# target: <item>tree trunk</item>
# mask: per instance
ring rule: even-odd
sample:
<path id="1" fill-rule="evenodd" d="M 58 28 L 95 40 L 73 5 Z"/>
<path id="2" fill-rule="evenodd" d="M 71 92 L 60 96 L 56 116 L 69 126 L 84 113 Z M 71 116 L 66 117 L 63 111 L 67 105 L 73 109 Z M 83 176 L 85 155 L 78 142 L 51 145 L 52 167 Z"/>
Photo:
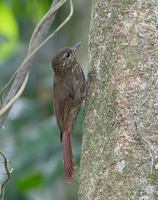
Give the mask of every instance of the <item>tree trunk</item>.
<path id="1" fill-rule="evenodd" d="M 158 41 L 157 27 L 158 23 L 158 5 L 157 0 L 96 0 L 92 0 L 92 10 L 90 30 L 89 52 L 90 56 L 90 68 L 95 74 L 91 83 L 86 103 L 85 118 L 80 175 L 81 182 L 79 190 L 79 200 L 125 200 L 129 199 L 138 200 L 154 200 L 158 199 L 158 64 L 158 57 L 157 53 Z"/>

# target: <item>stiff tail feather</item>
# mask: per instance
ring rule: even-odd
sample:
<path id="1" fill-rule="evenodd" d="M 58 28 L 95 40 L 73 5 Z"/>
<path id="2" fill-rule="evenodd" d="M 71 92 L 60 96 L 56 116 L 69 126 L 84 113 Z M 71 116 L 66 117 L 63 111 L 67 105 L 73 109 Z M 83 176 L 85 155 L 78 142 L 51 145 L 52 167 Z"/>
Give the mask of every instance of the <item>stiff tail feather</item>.
<path id="1" fill-rule="evenodd" d="M 68 182 L 72 182 L 72 179 L 74 167 L 73 157 L 71 143 L 71 137 L 70 132 L 66 132 L 66 130 L 63 134 L 62 142 L 63 150 L 63 154 L 64 166 L 64 170 L 65 180 Z"/>

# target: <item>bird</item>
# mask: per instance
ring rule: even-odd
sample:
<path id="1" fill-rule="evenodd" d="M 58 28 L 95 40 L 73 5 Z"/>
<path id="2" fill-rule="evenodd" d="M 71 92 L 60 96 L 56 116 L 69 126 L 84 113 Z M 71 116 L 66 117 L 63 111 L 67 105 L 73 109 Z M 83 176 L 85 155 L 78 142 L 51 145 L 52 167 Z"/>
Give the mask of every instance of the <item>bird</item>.
<path id="1" fill-rule="evenodd" d="M 76 58 L 75 53 L 79 49 L 81 42 L 78 42 L 75 46 L 71 48 L 67 47 L 57 51 L 54 55 L 52 61 L 52 66 L 54 73 L 53 95 L 54 97 L 54 111 L 57 123 L 57 125 L 60 130 L 60 138 L 62 146 L 63 155 L 64 171 L 64 177 L 67 182 L 71 183 L 73 179 L 74 167 L 74 162 L 72 150 L 71 140 L 73 128 L 74 126 L 79 112 L 83 101 L 86 95 L 86 82 L 84 73 L 79 63 Z"/>

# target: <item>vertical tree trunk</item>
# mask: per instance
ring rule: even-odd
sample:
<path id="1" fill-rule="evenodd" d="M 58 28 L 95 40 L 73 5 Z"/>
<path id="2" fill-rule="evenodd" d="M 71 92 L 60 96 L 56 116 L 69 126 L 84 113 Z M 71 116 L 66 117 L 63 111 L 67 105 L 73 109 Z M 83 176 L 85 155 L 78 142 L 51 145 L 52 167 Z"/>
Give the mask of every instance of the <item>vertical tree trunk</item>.
<path id="1" fill-rule="evenodd" d="M 93 78 L 86 103 L 85 122 L 80 172 L 81 176 L 81 182 L 79 190 L 79 200 L 125 200 L 129 199 L 138 200 L 149 200 L 158 199 L 158 100 L 158 38 L 157 30 L 158 20 L 158 0 L 92 0 L 92 8 L 89 49 L 90 55 L 90 70 L 94 71 L 96 76 Z"/>

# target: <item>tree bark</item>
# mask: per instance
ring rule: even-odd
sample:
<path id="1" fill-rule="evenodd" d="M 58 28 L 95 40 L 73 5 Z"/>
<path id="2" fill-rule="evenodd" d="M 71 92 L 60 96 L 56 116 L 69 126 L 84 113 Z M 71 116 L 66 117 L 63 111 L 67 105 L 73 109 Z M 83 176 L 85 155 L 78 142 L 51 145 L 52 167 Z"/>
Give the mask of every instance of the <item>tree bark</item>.
<path id="1" fill-rule="evenodd" d="M 158 199 L 158 63 L 158 34 L 157 30 L 158 22 L 158 5 L 157 0 L 92 0 L 92 9 L 90 31 L 89 51 L 90 61 L 90 69 L 94 72 L 95 76 L 91 82 L 85 107 L 85 120 L 81 160 L 80 177 L 79 200 L 125 200 L 129 199 L 138 200 L 154 200 Z"/>

